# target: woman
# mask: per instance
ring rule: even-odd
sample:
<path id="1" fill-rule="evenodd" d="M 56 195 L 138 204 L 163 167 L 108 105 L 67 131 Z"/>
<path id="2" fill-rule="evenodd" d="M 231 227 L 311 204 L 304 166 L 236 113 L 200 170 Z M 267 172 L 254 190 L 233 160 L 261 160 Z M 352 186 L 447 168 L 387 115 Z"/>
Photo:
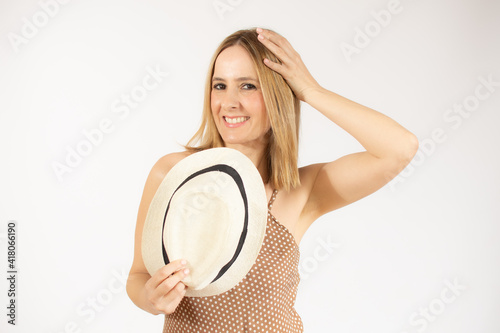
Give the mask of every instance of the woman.
<path id="1" fill-rule="evenodd" d="M 165 155 L 154 165 L 147 179 L 138 214 L 134 259 L 127 285 L 127 293 L 137 306 L 153 314 L 165 314 L 164 332 L 229 332 L 252 331 L 303 332 L 301 319 L 293 308 L 299 279 L 298 273 L 299 243 L 309 226 L 320 216 L 356 201 L 379 189 L 405 168 L 417 151 L 418 141 L 413 134 L 385 115 L 342 97 L 321 87 L 311 75 L 298 54 L 284 37 L 270 30 L 257 28 L 239 31 L 226 38 L 215 52 L 210 65 L 205 90 L 205 102 L 201 127 L 185 147 L 186 151 Z M 183 260 L 172 261 L 152 276 L 148 274 L 141 257 L 142 229 L 150 202 L 156 190 L 170 168 L 183 158 L 196 151 L 221 146 L 237 149 L 251 159 L 262 176 L 269 202 L 268 225 L 263 245 L 256 263 L 244 279 L 236 287 L 221 295 L 197 298 L 184 297 L 186 286 L 180 281 L 189 273 Z M 357 139 L 366 151 L 348 155 L 328 163 L 319 163 L 297 168 L 297 161 L 300 112 L 300 101 L 307 103 Z"/>

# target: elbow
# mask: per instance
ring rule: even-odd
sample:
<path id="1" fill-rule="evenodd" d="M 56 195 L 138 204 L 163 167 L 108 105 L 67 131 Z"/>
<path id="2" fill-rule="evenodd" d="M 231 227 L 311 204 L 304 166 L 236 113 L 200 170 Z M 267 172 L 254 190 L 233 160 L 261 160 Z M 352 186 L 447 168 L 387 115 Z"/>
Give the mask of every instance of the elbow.
<path id="1" fill-rule="evenodd" d="M 416 154 L 419 148 L 419 142 L 417 137 L 413 133 L 409 133 L 409 136 L 407 146 L 408 146 L 406 155 L 406 159 L 410 162 Z"/>
<path id="2" fill-rule="evenodd" d="M 417 152 L 419 148 L 419 143 L 418 139 L 413 133 L 409 132 L 407 137 L 402 143 L 402 147 L 401 152 L 399 155 L 399 159 L 398 159 L 400 163 L 403 168 L 407 166 L 413 159 Z"/>
<path id="3" fill-rule="evenodd" d="M 134 303 L 134 300 L 132 288 L 131 278 L 130 273 L 129 275 L 126 282 L 126 287 L 125 285 L 126 292 L 130 300 L 132 300 Z"/>
<path id="4" fill-rule="evenodd" d="M 407 167 L 413 159 L 417 152 L 418 152 L 419 144 L 417 137 L 413 133 L 409 133 L 405 141 L 400 141 L 401 147 L 399 153 L 395 154 L 390 158 L 386 159 L 387 163 L 385 167 L 385 177 L 386 181 L 389 181 L 395 177 Z"/>

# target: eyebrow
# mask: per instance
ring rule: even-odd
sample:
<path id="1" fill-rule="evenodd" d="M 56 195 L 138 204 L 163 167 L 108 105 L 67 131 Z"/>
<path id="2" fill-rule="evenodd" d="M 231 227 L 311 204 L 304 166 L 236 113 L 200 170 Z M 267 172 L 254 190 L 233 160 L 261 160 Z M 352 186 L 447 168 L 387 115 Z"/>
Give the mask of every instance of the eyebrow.
<path id="1" fill-rule="evenodd" d="M 258 80 L 252 77 L 240 77 L 235 80 L 237 81 L 251 81 L 258 82 Z M 218 77 L 213 77 L 212 80 L 212 82 L 217 81 L 225 81 L 225 79 Z"/>

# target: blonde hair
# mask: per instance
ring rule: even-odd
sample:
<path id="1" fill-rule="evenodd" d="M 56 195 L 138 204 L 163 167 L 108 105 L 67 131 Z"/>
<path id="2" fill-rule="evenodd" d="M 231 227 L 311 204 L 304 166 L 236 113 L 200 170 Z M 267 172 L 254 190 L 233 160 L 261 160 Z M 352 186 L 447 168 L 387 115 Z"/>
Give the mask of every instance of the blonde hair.
<path id="1" fill-rule="evenodd" d="M 289 190 L 300 185 L 298 170 L 298 144 L 300 117 L 300 102 L 282 76 L 269 68 L 263 63 L 263 59 L 267 58 L 274 62 L 281 63 L 279 59 L 258 40 L 256 29 L 252 28 L 238 31 L 225 38 L 216 50 L 210 62 L 205 86 L 203 112 L 201 124 L 199 129 L 183 148 L 189 151 L 194 152 L 217 147 L 223 147 L 224 143 L 217 129 L 211 110 L 211 101 L 212 79 L 216 60 L 219 54 L 228 47 L 239 45 L 245 49 L 253 60 L 260 84 L 266 109 L 270 122 L 271 128 L 268 134 L 269 138 L 266 149 L 267 153 L 265 157 L 268 170 L 268 178 L 264 179 L 264 183 L 270 182 L 273 188 Z M 196 142 L 200 143 L 196 146 L 192 146 Z"/>

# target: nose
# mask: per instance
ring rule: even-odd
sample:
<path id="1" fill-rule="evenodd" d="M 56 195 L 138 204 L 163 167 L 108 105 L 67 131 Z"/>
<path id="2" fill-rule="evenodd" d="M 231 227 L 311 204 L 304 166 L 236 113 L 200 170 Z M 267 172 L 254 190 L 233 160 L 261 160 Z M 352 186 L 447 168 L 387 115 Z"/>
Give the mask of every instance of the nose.
<path id="1" fill-rule="evenodd" d="M 227 88 L 225 93 L 221 104 L 222 108 L 228 110 L 237 108 L 239 104 L 239 100 L 238 93 L 237 89 L 231 88 Z"/>

